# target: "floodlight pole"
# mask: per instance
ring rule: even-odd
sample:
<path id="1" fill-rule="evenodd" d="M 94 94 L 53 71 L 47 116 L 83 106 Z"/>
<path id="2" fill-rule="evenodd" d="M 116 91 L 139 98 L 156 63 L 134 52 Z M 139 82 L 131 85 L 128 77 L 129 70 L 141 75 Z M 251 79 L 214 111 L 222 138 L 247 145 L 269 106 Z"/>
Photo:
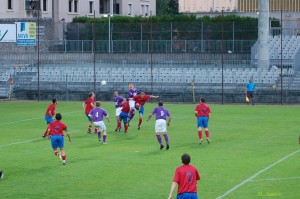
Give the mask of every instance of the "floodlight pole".
<path id="1" fill-rule="evenodd" d="M 96 35 L 95 26 L 95 11 L 94 9 L 94 13 L 93 28 L 93 62 L 94 78 L 94 93 L 96 97 L 96 44 L 95 39 Z"/>
<path id="2" fill-rule="evenodd" d="M 151 39 L 150 46 L 150 59 L 151 75 L 151 93 L 153 96 L 153 31 L 152 16 L 152 11 L 150 11 L 150 41 Z"/>
<path id="3" fill-rule="evenodd" d="M 221 59 L 222 65 L 221 63 L 222 67 L 222 79 L 221 77 L 222 81 L 222 104 L 224 104 L 224 10 L 222 10 L 222 38 L 221 47 L 222 61 Z"/>
<path id="4" fill-rule="evenodd" d="M 283 48 L 283 24 L 282 17 L 283 13 L 282 6 L 282 0 L 281 2 L 281 21 L 280 19 L 281 23 L 280 27 L 281 31 L 281 104 L 283 104 L 283 54 L 282 56 Z"/>
<path id="5" fill-rule="evenodd" d="M 40 5 L 38 5 L 38 12 L 37 27 L 37 56 L 38 72 L 38 101 L 40 101 L 40 56 L 39 47 L 40 49 L 39 42 L 39 37 L 40 33 L 39 35 L 40 17 Z"/>

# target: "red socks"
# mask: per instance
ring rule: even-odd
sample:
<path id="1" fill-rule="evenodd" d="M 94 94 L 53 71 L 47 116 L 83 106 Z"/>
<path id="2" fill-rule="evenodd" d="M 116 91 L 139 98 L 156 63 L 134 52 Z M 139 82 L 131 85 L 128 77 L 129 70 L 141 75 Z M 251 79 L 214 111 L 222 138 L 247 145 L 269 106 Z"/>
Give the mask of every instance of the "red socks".
<path id="1" fill-rule="evenodd" d="M 125 132 L 126 134 L 128 130 L 128 125 L 127 124 L 124 126 Z"/>
<path id="2" fill-rule="evenodd" d="M 140 126 L 142 122 L 142 119 L 140 117 L 139 121 L 138 126 Z"/>
<path id="3" fill-rule="evenodd" d="M 117 123 L 117 128 L 118 130 L 121 126 L 121 122 L 119 120 Z"/>
<path id="4" fill-rule="evenodd" d="M 198 131 L 198 136 L 201 141 L 202 139 L 202 131 L 200 131 L 202 130 Z"/>
<path id="5" fill-rule="evenodd" d="M 56 149 L 56 151 L 54 151 L 54 153 L 57 157 L 59 154 L 59 153 Z"/>
<path id="6" fill-rule="evenodd" d="M 62 156 L 62 160 L 66 160 L 66 155 L 64 156 Z"/>
<path id="7" fill-rule="evenodd" d="M 91 125 L 89 125 L 88 128 L 88 132 L 92 131 L 91 130 Z"/>
<path id="8" fill-rule="evenodd" d="M 209 135 L 210 137 L 209 132 L 208 130 L 206 131 L 205 132 L 206 138 L 210 139 L 209 138 Z"/>

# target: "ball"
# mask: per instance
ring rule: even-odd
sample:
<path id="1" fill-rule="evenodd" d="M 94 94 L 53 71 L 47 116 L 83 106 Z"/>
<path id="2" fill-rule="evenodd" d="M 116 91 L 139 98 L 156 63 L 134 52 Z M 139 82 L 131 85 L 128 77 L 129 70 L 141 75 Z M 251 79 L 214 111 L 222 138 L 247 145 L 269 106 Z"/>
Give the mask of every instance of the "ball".
<path id="1" fill-rule="evenodd" d="M 0 179 L 1 181 L 4 177 L 4 172 L 0 170 Z"/>
<path id="2" fill-rule="evenodd" d="M 101 83 L 102 86 L 106 85 L 108 83 L 104 80 L 102 80 Z"/>
<path id="3" fill-rule="evenodd" d="M 142 106 L 138 103 L 136 103 L 135 106 L 136 109 L 138 109 Z"/>

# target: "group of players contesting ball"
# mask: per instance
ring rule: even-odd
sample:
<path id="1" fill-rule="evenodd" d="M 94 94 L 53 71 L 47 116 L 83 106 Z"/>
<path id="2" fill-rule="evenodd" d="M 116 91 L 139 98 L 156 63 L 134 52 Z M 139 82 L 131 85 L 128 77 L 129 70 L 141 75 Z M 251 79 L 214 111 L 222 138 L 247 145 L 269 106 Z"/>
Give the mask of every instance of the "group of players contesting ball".
<path id="1" fill-rule="evenodd" d="M 117 123 L 115 131 L 120 132 L 122 128 L 122 122 L 124 129 L 124 133 L 128 134 L 129 124 L 137 111 L 139 112 L 138 129 L 140 131 L 143 120 L 144 110 L 144 106 L 147 101 L 152 98 L 157 98 L 160 96 L 148 95 L 139 91 L 130 82 L 128 85 L 128 98 L 119 95 L 118 91 L 114 91 L 114 99 L 113 99 L 116 111 L 116 115 Z M 45 114 L 45 119 L 48 125 L 45 132 L 42 137 L 50 139 L 54 154 L 62 161 L 63 165 L 66 165 L 66 154 L 64 150 L 64 131 L 71 142 L 72 140 L 65 124 L 61 122 L 62 116 L 60 113 L 55 114 L 55 109 L 58 102 L 58 99 L 53 99 L 51 104 L 48 107 Z M 181 158 L 183 165 L 176 169 L 169 197 L 171 199 L 174 189 L 178 184 L 178 193 L 177 197 L 184 198 L 197 198 L 197 189 L 196 185 L 198 180 L 200 180 L 200 176 L 196 168 L 190 165 L 189 165 L 191 158 L 188 154 L 183 154 Z M 87 133 L 92 134 L 92 127 L 94 124 L 94 133 L 98 135 L 98 140 L 105 144 L 107 144 L 106 126 L 103 120 L 105 116 L 108 122 L 111 122 L 107 112 L 101 107 L 101 101 L 95 101 L 95 94 L 92 92 L 83 104 L 84 112 L 89 122 Z M 156 137 L 161 150 L 166 147 L 166 151 L 170 148 L 168 135 L 166 127 L 170 125 L 171 119 L 171 113 L 163 106 L 163 102 L 159 101 L 157 107 L 152 110 L 147 119 L 148 122 L 154 114 L 156 118 L 155 129 Z M 205 102 L 205 98 L 201 98 L 199 103 L 195 109 L 195 116 L 197 117 L 198 129 L 199 144 L 202 144 L 203 139 L 202 133 L 202 129 L 204 129 L 207 142 L 210 143 L 210 136 L 208 128 L 208 122 L 211 112 L 210 107 Z M 161 133 L 163 135 L 166 145 L 163 144 Z M 60 153 L 58 150 L 59 147 Z"/>

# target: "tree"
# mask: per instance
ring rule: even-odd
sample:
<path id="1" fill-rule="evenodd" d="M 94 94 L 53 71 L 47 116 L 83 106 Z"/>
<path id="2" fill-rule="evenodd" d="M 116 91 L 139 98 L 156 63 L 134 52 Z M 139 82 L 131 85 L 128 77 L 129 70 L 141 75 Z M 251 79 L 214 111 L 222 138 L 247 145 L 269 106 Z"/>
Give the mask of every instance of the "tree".
<path id="1" fill-rule="evenodd" d="M 169 0 L 167 12 L 168 15 L 173 15 L 171 16 L 175 15 L 178 15 L 179 13 L 179 4 L 178 0 Z"/>
<path id="2" fill-rule="evenodd" d="M 166 0 L 156 0 L 156 12 L 157 16 L 160 16 L 167 15 L 168 5 L 168 1 Z"/>

